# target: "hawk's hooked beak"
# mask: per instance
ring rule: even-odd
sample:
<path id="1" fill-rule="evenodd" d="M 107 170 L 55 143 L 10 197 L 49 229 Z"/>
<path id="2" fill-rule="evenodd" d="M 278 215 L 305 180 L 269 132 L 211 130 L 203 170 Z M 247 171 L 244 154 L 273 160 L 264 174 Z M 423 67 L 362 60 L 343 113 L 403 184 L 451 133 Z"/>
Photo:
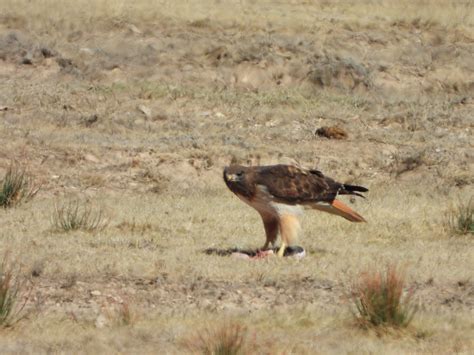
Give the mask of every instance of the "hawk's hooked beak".
<path id="1" fill-rule="evenodd" d="M 231 182 L 235 182 L 240 180 L 238 176 L 236 175 L 238 174 L 230 174 L 226 173 L 226 179 Z"/>

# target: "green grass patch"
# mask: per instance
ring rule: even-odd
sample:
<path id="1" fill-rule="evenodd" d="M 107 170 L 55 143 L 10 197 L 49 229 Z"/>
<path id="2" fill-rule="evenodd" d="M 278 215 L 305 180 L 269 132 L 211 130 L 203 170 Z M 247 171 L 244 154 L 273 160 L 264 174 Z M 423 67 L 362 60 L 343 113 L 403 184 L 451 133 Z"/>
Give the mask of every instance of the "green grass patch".
<path id="1" fill-rule="evenodd" d="M 2 262 L 0 265 L 0 327 L 11 327 L 26 316 L 24 309 L 29 298 L 29 294 L 25 279 L 21 279 L 14 271 L 14 263 L 10 260 L 8 252 L 4 254 Z"/>
<path id="2" fill-rule="evenodd" d="M 61 204 L 56 204 L 54 210 L 51 221 L 52 223 L 53 229 L 57 230 L 68 231 L 81 230 L 91 232 L 91 231 L 100 230 L 106 227 L 108 223 L 108 221 L 102 208 L 98 208 L 94 207 L 89 203 L 76 200 L 72 200 Z"/>
<path id="3" fill-rule="evenodd" d="M 11 165 L 3 178 L 0 182 L 0 207 L 7 208 L 17 205 L 30 199 L 38 192 L 39 188 L 32 185 L 31 178 L 26 174 L 25 170 L 12 165 Z"/>

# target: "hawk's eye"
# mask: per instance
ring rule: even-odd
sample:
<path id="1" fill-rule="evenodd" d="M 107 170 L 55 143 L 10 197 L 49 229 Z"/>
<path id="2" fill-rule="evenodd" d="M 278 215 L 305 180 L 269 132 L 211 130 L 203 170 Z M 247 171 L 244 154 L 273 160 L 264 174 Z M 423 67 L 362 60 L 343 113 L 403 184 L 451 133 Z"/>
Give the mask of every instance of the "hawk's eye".
<path id="1" fill-rule="evenodd" d="M 236 177 L 240 177 L 239 178 L 243 176 L 243 171 L 239 171 L 239 173 L 238 171 L 236 175 L 238 176 Z"/>

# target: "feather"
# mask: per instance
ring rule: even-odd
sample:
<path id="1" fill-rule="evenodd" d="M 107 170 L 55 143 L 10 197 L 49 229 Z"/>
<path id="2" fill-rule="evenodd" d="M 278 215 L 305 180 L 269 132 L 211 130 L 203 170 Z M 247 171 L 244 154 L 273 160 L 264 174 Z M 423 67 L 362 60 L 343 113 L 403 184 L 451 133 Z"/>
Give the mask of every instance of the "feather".
<path id="1" fill-rule="evenodd" d="M 322 201 L 330 203 L 339 195 L 354 195 L 362 197 L 364 196 L 358 192 L 364 192 L 369 191 L 365 187 L 340 183 L 326 176 L 318 170 L 313 169 L 309 170 L 293 166 L 281 165 L 255 167 L 254 176 L 255 183 L 266 187 L 271 195 L 283 203 L 296 204 L 303 204 Z"/>
<path id="2" fill-rule="evenodd" d="M 308 204 L 309 207 L 332 214 L 340 216 L 352 222 L 367 222 L 363 217 L 346 205 L 340 201 L 335 199 L 330 204 L 316 203 Z"/>

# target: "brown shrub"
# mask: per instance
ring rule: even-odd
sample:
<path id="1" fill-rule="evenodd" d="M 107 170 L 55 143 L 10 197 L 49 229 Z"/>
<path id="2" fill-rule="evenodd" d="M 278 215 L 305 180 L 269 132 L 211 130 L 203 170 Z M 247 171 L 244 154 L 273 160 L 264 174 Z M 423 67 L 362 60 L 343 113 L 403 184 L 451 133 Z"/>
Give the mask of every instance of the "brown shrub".
<path id="1" fill-rule="evenodd" d="M 235 323 L 231 324 L 226 324 L 218 328 L 206 328 L 193 337 L 184 341 L 183 346 L 192 353 L 210 355 L 238 355 L 250 353 L 250 349 L 254 348 L 254 339 L 249 339 L 248 330 L 245 326 Z"/>
<path id="2" fill-rule="evenodd" d="M 455 210 L 450 212 L 447 218 L 447 223 L 448 229 L 456 234 L 474 234 L 474 200 L 472 197 L 467 204 L 459 203 Z"/>
<path id="3" fill-rule="evenodd" d="M 403 292 L 405 283 L 403 275 L 399 272 L 395 266 L 392 265 L 387 267 L 385 273 L 377 271 L 369 271 L 362 274 L 357 282 L 353 285 L 352 294 L 352 300 L 356 310 L 354 315 L 359 325 L 363 327 L 374 326 L 406 327 L 411 321 L 415 313 L 416 309 L 411 303 L 413 293 L 410 290 L 404 297 Z"/>

